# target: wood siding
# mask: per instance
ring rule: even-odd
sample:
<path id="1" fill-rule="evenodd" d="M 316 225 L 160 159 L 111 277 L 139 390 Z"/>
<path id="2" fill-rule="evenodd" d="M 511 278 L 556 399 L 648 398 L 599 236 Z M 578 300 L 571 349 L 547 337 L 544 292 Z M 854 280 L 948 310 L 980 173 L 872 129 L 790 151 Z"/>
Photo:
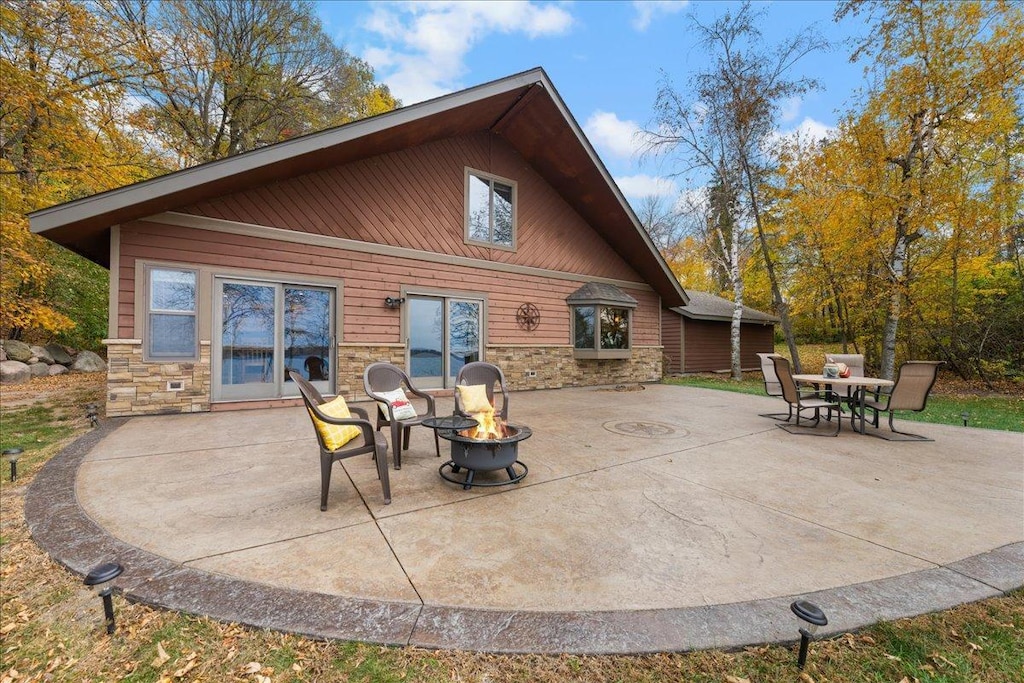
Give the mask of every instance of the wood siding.
<path id="1" fill-rule="evenodd" d="M 572 273 L 641 282 L 641 278 L 583 218 L 501 137 L 485 131 L 433 142 L 242 191 L 180 209 L 186 213 L 266 226 Z M 517 186 L 517 250 L 513 252 L 464 243 L 464 173 L 466 166 L 514 181 Z"/>
<path id="2" fill-rule="evenodd" d="M 665 363 L 663 370 L 664 374 L 682 373 L 682 316 L 670 310 L 665 309 L 661 311 L 662 331 L 662 340 Z"/>
<path id="3" fill-rule="evenodd" d="M 126 338 L 135 336 L 135 276 L 142 273 L 138 260 L 195 266 L 214 274 L 232 274 L 239 271 L 259 271 L 292 275 L 300 283 L 304 276 L 333 278 L 342 284 L 343 320 L 339 321 L 339 341 L 350 343 L 401 343 L 401 310 L 388 309 L 383 302 L 385 295 L 397 296 L 403 287 L 476 293 L 488 299 L 485 344 L 569 344 L 570 315 L 564 299 L 587 280 L 583 276 L 578 281 L 533 275 L 499 272 L 468 266 L 443 264 L 396 256 L 372 254 L 319 247 L 268 239 L 140 221 L 121 226 L 118 335 Z M 639 301 L 633 320 L 633 345 L 660 346 L 659 297 L 647 288 L 628 288 L 628 293 Z M 533 302 L 541 313 L 540 327 L 530 332 L 520 329 L 516 321 L 516 310 L 524 302 Z"/>
<path id="4" fill-rule="evenodd" d="M 684 360 L 685 372 L 702 372 L 728 370 L 731 366 L 731 344 L 730 340 L 731 324 L 727 321 L 710 321 L 687 319 L 680 316 L 683 321 L 683 328 L 685 356 Z M 772 325 L 750 324 L 741 324 L 741 366 L 745 369 L 753 369 L 760 368 L 760 362 L 756 354 L 760 352 L 772 352 L 774 348 L 774 329 Z"/>

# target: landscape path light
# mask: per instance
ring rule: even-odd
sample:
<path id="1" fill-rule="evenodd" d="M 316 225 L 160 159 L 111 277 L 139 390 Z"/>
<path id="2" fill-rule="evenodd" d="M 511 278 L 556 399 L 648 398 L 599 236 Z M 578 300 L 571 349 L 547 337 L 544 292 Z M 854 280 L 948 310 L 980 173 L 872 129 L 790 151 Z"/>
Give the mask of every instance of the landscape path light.
<path id="1" fill-rule="evenodd" d="M 115 563 L 104 563 L 91 570 L 84 580 L 86 586 L 97 587 L 98 595 L 102 598 L 106 625 L 106 634 L 113 634 L 116 628 L 112 600 L 112 594 L 113 588 L 108 583 L 123 573 L 122 565 Z"/>
<path id="2" fill-rule="evenodd" d="M 86 417 L 89 419 L 91 427 L 97 427 L 99 423 L 98 412 L 98 408 L 97 404 L 93 403 L 86 404 Z"/>
<path id="3" fill-rule="evenodd" d="M 17 463 L 23 453 L 23 449 L 16 447 L 5 449 L 2 453 L 4 459 L 10 463 L 10 480 L 13 484 L 17 479 Z"/>
<path id="4" fill-rule="evenodd" d="M 809 642 L 820 627 L 827 625 L 828 621 L 823 611 L 817 606 L 805 600 L 796 600 L 791 605 L 791 609 L 801 622 L 798 630 L 801 636 L 798 660 L 798 668 L 803 669 L 806 661 Z"/>
<path id="5" fill-rule="evenodd" d="M 963 426 L 966 427 L 968 426 L 968 421 L 970 416 L 970 412 L 965 411 L 961 413 L 961 418 L 963 422 Z"/>

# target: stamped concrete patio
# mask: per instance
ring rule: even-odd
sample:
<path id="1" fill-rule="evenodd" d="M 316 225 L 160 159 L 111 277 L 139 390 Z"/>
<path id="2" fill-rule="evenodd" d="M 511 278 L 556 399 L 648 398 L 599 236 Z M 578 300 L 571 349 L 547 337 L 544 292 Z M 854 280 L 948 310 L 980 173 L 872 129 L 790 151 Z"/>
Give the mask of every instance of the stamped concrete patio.
<path id="1" fill-rule="evenodd" d="M 915 423 L 934 443 L 888 442 L 844 430 L 837 439 L 790 435 L 757 413 L 778 411 L 784 404 L 768 398 L 678 386 L 648 385 L 642 392 L 587 388 L 515 393 L 510 401 L 512 420 L 532 427 L 534 436 L 519 446 L 530 475 L 517 486 L 466 491 L 439 478 L 431 431 L 417 427 L 400 471 L 391 470 L 392 504 L 386 506 L 369 456 L 336 464 L 327 512 L 319 511 L 319 464 L 311 423 L 302 408 L 110 420 L 49 463 L 29 490 L 25 511 L 33 536 L 51 555 L 78 573 L 115 558 L 127 568 L 117 584 L 130 599 L 231 621 L 318 636 L 420 646 L 503 651 L 606 653 L 729 647 L 796 638 L 788 603 L 805 596 L 826 610 L 830 633 L 984 598 L 1024 585 L 1024 435 Z M 439 399 L 439 414 L 450 413 L 452 399 Z"/>

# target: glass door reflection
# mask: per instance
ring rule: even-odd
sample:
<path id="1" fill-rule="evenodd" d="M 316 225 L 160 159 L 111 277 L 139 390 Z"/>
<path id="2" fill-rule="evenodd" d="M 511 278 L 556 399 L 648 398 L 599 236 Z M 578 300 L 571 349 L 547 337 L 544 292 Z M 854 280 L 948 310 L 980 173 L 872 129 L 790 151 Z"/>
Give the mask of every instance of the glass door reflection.
<path id="1" fill-rule="evenodd" d="M 481 302 L 477 301 L 448 299 L 448 339 L 449 349 L 448 353 L 447 386 L 455 386 L 455 379 L 460 369 L 467 363 L 480 360 L 480 324 Z"/>
<path id="2" fill-rule="evenodd" d="M 444 302 L 443 298 L 423 297 L 407 297 L 408 314 L 408 365 L 410 378 L 418 388 L 439 388 L 444 386 L 444 319 L 443 314 Z"/>
<path id="3" fill-rule="evenodd" d="M 285 286 L 283 290 L 284 297 L 283 342 L 285 394 L 298 395 L 297 389 L 288 384 L 288 371 L 295 371 L 310 381 L 322 393 L 328 393 L 331 385 L 331 349 L 332 345 L 331 316 L 331 293 L 323 289 Z"/>
<path id="4" fill-rule="evenodd" d="M 276 383 L 274 375 L 275 357 L 276 286 L 238 282 L 223 282 L 221 290 L 220 383 L 222 398 L 231 399 L 258 398 L 274 396 Z"/>

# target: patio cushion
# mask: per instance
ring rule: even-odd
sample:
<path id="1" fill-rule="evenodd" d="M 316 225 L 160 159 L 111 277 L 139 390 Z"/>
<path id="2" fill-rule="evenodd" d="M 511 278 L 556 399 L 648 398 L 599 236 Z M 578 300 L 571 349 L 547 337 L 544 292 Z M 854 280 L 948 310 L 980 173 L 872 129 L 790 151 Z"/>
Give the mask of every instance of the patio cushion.
<path id="1" fill-rule="evenodd" d="M 487 396 L 486 385 L 480 384 L 478 385 L 460 385 L 456 387 L 459 393 L 459 397 L 464 411 L 470 414 L 474 414 L 484 412 L 493 412 L 494 409 Z"/>
<path id="2" fill-rule="evenodd" d="M 391 419 L 388 411 L 388 403 L 391 406 L 395 420 L 403 420 L 415 418 L 417 415 L 415 408 L 410 402 L 402 388 L 400 387 L 392 391 L 386 392 L 379 392 L 377 395 L 386 400 L 387 404 L 378 401 L 378 404 L 383 415 L 386 419 Z"/>
<path id="3" fill-rule="evenodd" d="M 310 413 L 317 430 L 323 439 L 325 446 L 328 450 L 336 450 L 361 434 L 361 428 L 351 425 L 335 425 L 327 423 L 317 418 L 311 411 Z M 319 410 L 330 417 L 343 418 L 352 418 L 351 413 L 343 396 L 339 396 L 331 401 L 318 406 Z"/>

